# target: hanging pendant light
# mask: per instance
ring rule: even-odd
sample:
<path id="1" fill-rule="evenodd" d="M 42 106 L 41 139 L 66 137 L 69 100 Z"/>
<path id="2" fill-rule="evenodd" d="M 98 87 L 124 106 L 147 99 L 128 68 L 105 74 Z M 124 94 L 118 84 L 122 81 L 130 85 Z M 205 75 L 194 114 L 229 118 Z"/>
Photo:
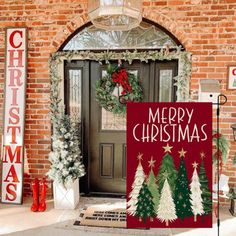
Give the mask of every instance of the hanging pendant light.
<path id="1" fill-rule="evenodd" d="M 233 131 L 234 142 L 235 140 L 236 142 L 236 124 L 232 124 L 231 127 Z"/>
<path id="2" fill-rule="evenodd" d="M 110 31 L 114 30 L 115 31 L 126 31 L 136 27 L 139 25 L 142 19 L 142 0 L 88 0 L 88 14 L 93 24 L 98 28 Z"/>

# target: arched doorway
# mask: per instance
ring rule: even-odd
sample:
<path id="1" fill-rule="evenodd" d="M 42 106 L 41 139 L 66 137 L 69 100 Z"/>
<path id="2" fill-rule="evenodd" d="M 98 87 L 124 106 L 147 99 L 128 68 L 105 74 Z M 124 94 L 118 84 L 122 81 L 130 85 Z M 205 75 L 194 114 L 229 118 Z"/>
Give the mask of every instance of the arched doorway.
<path id="1" fill-rule="evenodd" d="M 126 147 L 126 116 L 116 115 L 101 108 L 95 98 L 95 83 L 106 71 L 106 64 L 101 64 L 95 60 L 100 56 L 102 50 L 114 54 L 129 51 L 134 52 L 159 51 L 168 48 L 168 51 L 175 50 L 181 46 L 177 39 L 160 26 L 155 25 L 148 21 L 143 21 L 140 26 L 129 31 L 123 32 L 105 31 L 97 29 L 90 23 L 78 30 L 72 35 L 68 39 L 60 48 L 61 55 L 65 55 L 68 51 L 70 54 L 69 59 L 64 60 L 63 71 L 64 69 L 63 91 L 62 95 L 67 113 L 80 119 L 82 127 L 81 132 L 83 159 L 86 167 L 87 175 L 82 181 L 81 191 L 90 192 L 112 194 L 125 194 L 126 188 Z M 179 62 L 177 58 L 170 58 L 167 60 L 148 60 L 144 61 L 134 57 L 133 63 L 123 62 L 125 68 L 139 77 L 144 91 L 144 101 L 167 102 L 177 100 L 176 88 L 174 78 L 178 73 Z M 117 63 L 116 56 L 109 63 Z"/>

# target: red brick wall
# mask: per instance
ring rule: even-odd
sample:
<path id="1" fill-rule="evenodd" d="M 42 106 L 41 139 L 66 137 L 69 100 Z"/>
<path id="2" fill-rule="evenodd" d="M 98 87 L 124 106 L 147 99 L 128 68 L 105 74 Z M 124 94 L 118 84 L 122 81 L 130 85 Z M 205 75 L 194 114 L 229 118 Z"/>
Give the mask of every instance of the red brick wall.
<path id="1" fill-rule="evenodd" d="M 49 89 L 50 83 L 48 65 L 48 61 L 50 53 L 56 52 L 60 46 L 71 33 L 88 21 L 87 14 L 87 0 L 68 0 L 0 0 L 0 95 L 0 127 L 2 127 L 4 72 L 4 28 L 8 26 L 27 26 L 29 30 L 27 96 L 25 144 L 26 148 L 25 169 L 25 195 L 30 194 L 30 182 L 33 177 L 42 177 L 47 171 L 50 165 L 47 159 L 50 148 L 51 141 L 50 136 L 50 121 L 48 116 L 49 106 Z M 143 4 L 143 16 L 163 26 L 179 39 L 186 49 L 193 54 L 193 61 L 191 85 L 191 92 L 194 98 L 196 96 L 200 79 L 217 79 L 221 81 L 221 90 L 228 98 L 228 103 L 222 108 L 221 117 L 221 130 L 231 142 L 230 158 L 224 169 L 224 173 L 230 176 L 230 184 L 236 185 L 236 167 L 232 165 L 232 160 L 236 150 L 236 142 L 233 142 L 232 131 L 230 127 L 231 123 L 236 123 L 236 90 L 232 91 L 226 90 L 227 78 L 227 65 L 236 62 L 236 0 L 145 0 Z"/>

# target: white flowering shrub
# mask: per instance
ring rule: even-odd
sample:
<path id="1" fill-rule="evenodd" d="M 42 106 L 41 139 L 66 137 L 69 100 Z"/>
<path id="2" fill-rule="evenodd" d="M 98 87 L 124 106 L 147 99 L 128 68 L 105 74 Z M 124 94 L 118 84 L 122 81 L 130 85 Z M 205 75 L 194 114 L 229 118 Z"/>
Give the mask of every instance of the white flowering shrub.
<path id="1" fill-rule="evenodd" d="M 72 122 L 69 116 L 62 113 L 60 117 L 56 121 L 54 125 L 54 133 L 52 137 L 53 144 L 52 145 L 52 150 L 49 155 L 49 159 L 51 163 L 51 168 L 47 174 L 49 177 L 51 179 L 57 183 L 61 184 L 68 189 L 73 183 L 77 179 L 85 175 L 84 165 L 82 163 L 82 158 L 80 148 L 80 142 L 78 132 L 79 130 L 78 123 Z"/>

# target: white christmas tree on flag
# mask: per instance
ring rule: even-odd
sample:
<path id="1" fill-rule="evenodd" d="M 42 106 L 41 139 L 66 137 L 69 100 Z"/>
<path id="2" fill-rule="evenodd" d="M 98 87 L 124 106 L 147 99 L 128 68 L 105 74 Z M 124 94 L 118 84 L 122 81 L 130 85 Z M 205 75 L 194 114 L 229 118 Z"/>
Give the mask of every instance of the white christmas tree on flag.
<path id="1" fill-rule="evenodd" d="M 157 218 L 161 220 L 161 222 L 164 222 L 165 220 L 166 226 L 169 226 L 169 222 L 171 222 L 177 219 L 176 213 L 174 200 L 172 196 L 170 186 L 167 179 L 168 173 L 166 171 L 163 175 L 166 177 L 161 193 L 160 201 L 159 203 L 157 215 Z"/>
<path id="2" fill-rule="evenodd" d="M 129 195 L 129 200 L 127 203 L 127 209 L 129 214 L 131 215 L 135 215 L 135 212 L 137 207 L 136 205 L 138 201 L 138 196 L 143 183 L 145 179 L 145 174 L 143 170 L 143 168 L 141 162 L 143 154 L 139 153 L 137 157 L 137 158 L 139 161 L 139 163 L 135 174 L 134 181 L 132 185 L 132 190 Z"/>
<path id="3" fill-rule="evenodd" d="M 192 177 L 192 180 L 190 186 L 190 192 L 191 190 L 190 198 L 192 199 L 190 199 L 192 211 L 194 215 L 194 222 L 198 221 L 197 220 L 197 215 L 201 215 L 204 214 L 203 205 L 203 201 L 201 196 L 202 192 L 200 186 L 201 186 L 197 172 L 197 168 L 198 164 L 195 162 L 192 164 L 194 169 Z"/>

